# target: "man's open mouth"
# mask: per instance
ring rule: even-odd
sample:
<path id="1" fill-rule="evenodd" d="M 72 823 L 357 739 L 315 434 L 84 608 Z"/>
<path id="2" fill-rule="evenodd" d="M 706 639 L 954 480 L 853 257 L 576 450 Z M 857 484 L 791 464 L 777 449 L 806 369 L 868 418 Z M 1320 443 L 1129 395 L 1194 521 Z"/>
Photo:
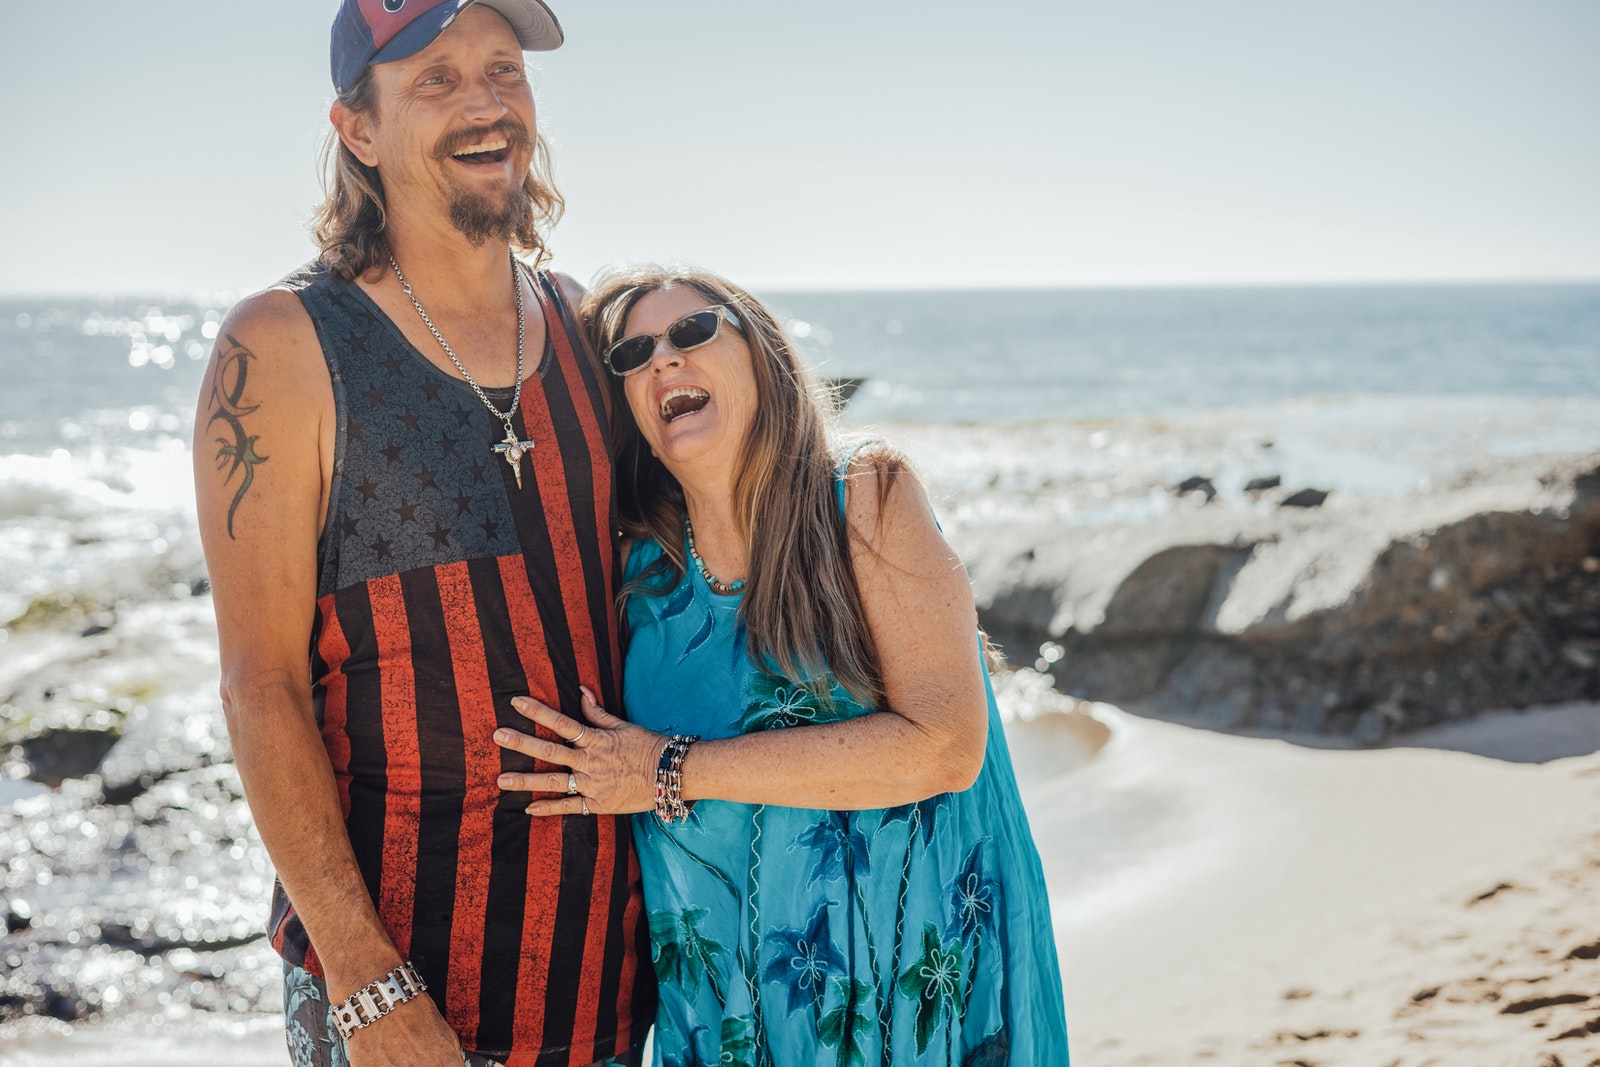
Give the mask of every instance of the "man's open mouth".
<path id="1" fill-rule="evenodd" d="M 509 150 L 509 141 L 504 137 L 469 145 L 451 153 L 453 159 L 469 164 L 493 164 L 503 162 Z"/>
<path id="2" fill-rule="evenodd" d="M 666 422 L 671 422 L 680 417 L 697 412 L 704 408 L 711 398 L 709 393 L 702 389 L 691 386 L 680 386 L 667 391 L 661 398 L 659 405 L 660 417 Z"/>

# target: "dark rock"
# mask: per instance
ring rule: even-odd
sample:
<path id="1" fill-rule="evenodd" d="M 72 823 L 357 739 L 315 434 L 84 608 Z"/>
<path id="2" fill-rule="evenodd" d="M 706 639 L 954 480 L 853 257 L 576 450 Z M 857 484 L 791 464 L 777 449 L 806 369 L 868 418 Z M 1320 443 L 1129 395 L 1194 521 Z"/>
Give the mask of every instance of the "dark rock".
<path id="1" fill-rule="evenodd" d="M 108 921 L 99 924 L 101 943 L 115 947 L 126 948 L 147 956 L 163 954 L 177 948 L 213 951 L 250 944 L 266 936 L 264 931 L 254 929 L 238 932 L 211 929 L 197 930 L 172 927 L 152 928 L 148 925 L 136 926 L 125 921 L 117 922 Z"/>
<path id="2" fill-rule="evenodd" d="M 211 586 L 208 578 L 203 577 L 189 582 L 190 596 L 197 597 L 204 596 L 210 592 Z"/>
<path id="3" fill-rule="evenodd" d="M 80 631 L 80 637 L 93 637 L 108 632 L 115 625 L 116 619 L 114 613 L 106 612 L 95 616 L 91 622 Z"/>
<path id="4" fill-rule="evenodd" d="M 17 933 L 30 929 L 34 923 L 34 917 L 32 909 L 27 901 L 20 898 L 15 898 L 5 907 L 4 924 L 4 933 Z"/>
<path id="5" fill-rule="evenodd" d="M 1173 492 L 1181 496 L 1190 493 L 1198 493 L 1202 495 L 1207 503 L 1216 498 L 1217 492 L 1210 479 L 1199 476 L 1192 476 L 1173 486 Z"/>
<path id="6" fill-rule="evenodd" d="M 64 780 L 82 778 L 94 771 L 108 752 L 121 737 L 117 732 L 109 730 L 57 729 L 20 741 L 23 759 L 29 767 L 27 778 L 53 788 L 58 788 Z"/>
<path id="7" fill-rule="evenodd" d="M 1280 502 L 1279 507 L 1313 508 L 1321 506 L 1326 500 L 1329 495 L 1329 491 L 1307 488 L 1295 492 Z"/>
<path id="8" fill-rule="evenodd" d="M 87 1006 L 85 1002 L 73 992 L 52 989 L 45 992 L 41 1014 L 63 1021 L 70 1022 L 75 1021 L 85 1014 Z"/>
<path id="9" fill-rule="evenodd" d="M 1495 480 L 1398 499 L 1351 497 L 1336 511 L 1191 511 L 1157 522 L 1116 528 L 1055 526 L 1001 531 L 967 552 L 983 626 L 1023 663 L 1047 640 L 1063 649 L 1050 671 L 1062 691 L 1165 717 L 1227 729 L 1263 728 L 1346 735 L 1374 745 L 1410 731 L 1489 710 L 1600 699 L 1600 562 L 1600 520 L 1600 456 L 1574 460 L 1528 462 Z"/>
<path id="10" fill-rule="evenodd" d="M 1246 493 L 1255 493 L 1277 488 L 1281 485 L 1281 478 L 1277 474 L 1249 479 L 1244 488 Z"/>
<path id="11" fill-rule="evenodd" d="M 101 799 L 102 804 L 114 806 L 127 804 L 148 792 L 159 782 L 166 778 L 172 772 L 164 772 L 157 775 L 143 774 L 129 781 L 114 783 L 106 783 L 102 784 Z"/>

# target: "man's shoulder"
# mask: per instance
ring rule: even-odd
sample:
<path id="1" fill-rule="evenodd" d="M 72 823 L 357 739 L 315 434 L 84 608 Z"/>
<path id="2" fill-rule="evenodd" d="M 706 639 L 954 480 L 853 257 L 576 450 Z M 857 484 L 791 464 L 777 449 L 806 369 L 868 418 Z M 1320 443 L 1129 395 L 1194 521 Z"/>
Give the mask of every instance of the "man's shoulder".
<path id="1" fill-rule="evenodd" d="M 218 338 L 219 351 L 244 350 L 261 362 L 294 373 L 322 363 L 321 348 L 312 319 L 299 295 L 315 279 L 314 268 L 302 268 L 273 285 L 242 298 L 230 310 L 221 325 Z"/>
<path id="2" fill-rule="evenodd" d="M 546 270 L 545 273 L 555 285 L 576 312 L 586 294 L 586 290 L 583 285 L 567 273 L 555 270 Z"/>

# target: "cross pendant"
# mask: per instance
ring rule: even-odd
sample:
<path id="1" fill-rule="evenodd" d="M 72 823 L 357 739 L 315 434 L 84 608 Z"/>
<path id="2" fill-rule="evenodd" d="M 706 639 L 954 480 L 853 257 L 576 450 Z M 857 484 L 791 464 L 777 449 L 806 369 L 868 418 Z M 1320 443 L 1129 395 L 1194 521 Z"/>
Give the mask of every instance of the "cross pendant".
<path id="1" fill-rule="evenodd" d="M 513 471 L 518 489 L 522 487 L 520 462 L 524 454 L 533 450 L 534 442 L 530 440 L 519 440 L 514 431 L 508 424 L 506 437 L 503 442 L 493 445 L 493 451 L 497 454 L 503 455 Z"/>

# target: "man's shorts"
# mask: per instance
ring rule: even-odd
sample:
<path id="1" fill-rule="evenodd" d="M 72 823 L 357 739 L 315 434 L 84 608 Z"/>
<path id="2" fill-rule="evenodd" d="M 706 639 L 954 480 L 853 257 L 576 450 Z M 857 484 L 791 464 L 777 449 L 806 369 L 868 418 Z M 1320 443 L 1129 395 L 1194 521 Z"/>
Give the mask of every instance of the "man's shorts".
<path id="1" fill-rule="evenodd" d="M 293 1067 L 349 1067 L 345 1044 L 335 1028 L 324 981 L 301 968 L 285 963 L 284 1009 L 286 1017 L 287 1041 Z M 627 1056 L 599 1061 L 591 1067 L 640 1067 L 643 1053 L 642 1047 Z M 504 1067 L 499 1061 L 474 1052 L 463 1052 L 466 1067 Z"/>

